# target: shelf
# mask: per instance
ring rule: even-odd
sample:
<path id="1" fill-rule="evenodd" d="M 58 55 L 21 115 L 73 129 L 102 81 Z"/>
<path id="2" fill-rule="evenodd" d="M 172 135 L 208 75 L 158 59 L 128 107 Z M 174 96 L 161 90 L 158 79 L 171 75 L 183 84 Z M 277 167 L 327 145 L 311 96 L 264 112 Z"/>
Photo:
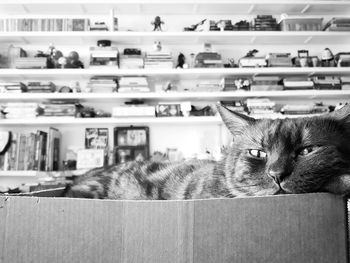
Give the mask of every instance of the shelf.
<path id="1" fill-rule="evenodd" d="M 350 10 L 350 5 L 349 1 L 340 1 L 308 0 L 304 1 L 300 0 L 294 0 L 290 1 L 284 0 L 219 0 L 214 2 L 209 0 L 100 0 L 36 0 L 2 0 L 0 4 L 0 14 L 43 14 L 106 14 L 111 8 L 115 9 L 117 14 L 185 14 L 189 15 L 198 14 L 223 14 L 227 15 L 244 14 L 268 14 L 272 13 L 277 14 L 286 13 L 295 15 L 298 14 L 324 14 L 328 15 L 339 14 L 348 14 Z"/>
<path id="2" fill-rule="evenodd" d="M 290 99 L 339 99 L 350 100 L 350 90 L 287 90 L 283 91 L 243 91 L 221 92 L 181 92 L 159 93 L 155 92 L 143 93 L 18 93 L 0 93 L 0 102 L 17 101 L 36 101 L 41 102 L 47 100 L 77 99 L 81 101 L 113 101 L 120 102 L 136 98 L 147 101 L 175 101 L 179 100 L 202 101 L 209 101 L 232 100 L 250 98 L 259 98 L 264 97 L 266 98 L 292 100 Z"/>
<path id="3" fill-rule="evenodd" d="M 21 126 L 42 125 L 44 126 L 51 125 L 102 125 L 112 124 L 121 125 L 148 124 L 167 124 L 172 125 L 191 124 L 195 125 L 200 124 L 224 124 L 219 116 L 205 116 L 203 117 L 158 117 L 160 118 L 152 117 L 136 117 L 114 118 L 83 118 L 61 117 L 40 117 L 32 119 L 6 119 L 0 120 L 0 125 L 17 126 Z M 271 114 L 251 116 L 259 119 L 264 118 L 275 119 L 294 118 L 307 117 L 311 117 L 314 115 L 284 115 L 277 113 Z"/>
<path id="4" fill-rule="evenodd" d="M 321 75 L 342 75 L 350 75 L 350 67 L 346 67 L 342 68 L 334 67 L 329 68 L 325 67 L 307 68 L 279 68 L 272 67 L 268 68 L 202 68 L 180 69 L 113 69 L 109 68 L 93 69 L 0 69 L 0 79 L 5 80 L 23 81 L 33 79 L 55 80 L 70 79 L 87 79 L 93 76 L 145 76 L 157 78 L 163 78 L 170 79 L 174 78 L 189 79 L 197 79 L 212 78 L 219 79 L 226 76 L 263 76 L 268 75 L 289 76 L 302 75 L 306 76 Z"/>
<path id="5" fill-rule="evenodd" d="M 217 45 L 268 45 L 272 44 L 281 45 L 310 45 L 322 43 L 325 44 L 344 44 L 350 41 L 350 32 L 307 31 L 229 31 L 219 32 L 215 31 L 209 32 L 125 32 L 121 31 L 113 32 L 96 32 L 92 31 L 82 32 L 75 32 L 0 32 L 0 42 L 11 44 L 34 44 L 51 43 L 69 45 L 96 45 L 97 40 L 104 39 L 108 39 L 112 41 L 117 45 L 150 45 L 157 41 L 162 41 L 164 45 L 191 44 L 195 45 L 208 42 Z"/>
<path id="6" fill-rule="evenodd" d="M 0 178 L 3 177 L 36 177 L 41 178 L 46 177 L 52 177 L 52 178 L 68 176 L 76 176 L 81 175 L 88 171 L 88 170 L 84 169 L 86 170 L 58 171 L 18 171 L 14 170 L 6 171 L 0 171 Z"/>
<path id="7" fill-rule="evenodd" d="M 84 118 L 62 117 L 40 117 L 32 119 L 6 119 L 0 120 L 0 125 L 26 126 L 35 125 L 41 125 L 45 126 L 50 125 L 96 125 L 105 124 L 103 125 L 112 124 L 124 125 L 137 124 L 219 124 L 223 121 L 217 116 L 211 116 L 209 117 L 162 117 L 158 118 L 154 117 L 143 117 L 107 118 Z"/>

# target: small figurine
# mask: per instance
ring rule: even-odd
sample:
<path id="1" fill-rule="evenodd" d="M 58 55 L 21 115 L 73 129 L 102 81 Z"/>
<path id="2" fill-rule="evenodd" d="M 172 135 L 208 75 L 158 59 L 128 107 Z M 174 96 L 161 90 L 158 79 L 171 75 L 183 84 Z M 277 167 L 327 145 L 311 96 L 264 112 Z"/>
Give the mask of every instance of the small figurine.
<path id="1" fill-rule="evenodd" d="M 217 24 L 217 25 L 220 29 L 220 31 L 224 31 L 226 24 L 227 23 L 223 20 L 220 20 Z"/>
<path id="2" fill-rule="evenodd" d="M 192 68 L 194 68 L 195 64 L 194 66 L 195 58 L 195 53 L 191 53 L 190 55 L 191 59 L 190 66 Z"/>
<path id="3" fill-rule="evenodd" d="M 68 56 L 67 59 L 67 68 L 84 68 L 84 67 L 83 63 L 79 60 L 79 56 L 78 52 L 75 51 L 71 51 Z"/>
<path id="4" fill-rule="evenodd" d="M 160 16 L 156 16 L 153 22 L 150 23 L 153 25 L 154 25 L 153 31 L 162 31 L 161 25 L 165 23 L 161 20 Z"/>
<path id="5" fill-rule="evenodd" d="M 321 60 L 321 66 L 324 67 L 334 67 L 335 65 L 334 55 L 333 54 L 329 48 L 325 48 L 323 52 L 322 51 Z"/>
<path id="6" fill-rule="evenodd" d="M 162 50 L 162 46 L 160 41 L 155 41 L 154 43 L 153 50 L 158 52 Z"/>
<path id="7" fill-rule="evenodd" d="M 60 65 L 60 68 L 65 68 L 67 64 L 67 59 L 66 58 L 62 56 L 62 58 L 61 56 L 58 60 L 58 64 Z"/>
<path id="8" fill-rule="evenodd" d="M 178 63 L 176 67 L 177 68 L 188 68 L 188 66 L 189 65 L 185 64 L 185 57 L 181 52 L 178 57 Z"/>
<path id="9" fill-rule="evenodd" d="M 208 19 L 205 19 L 196 24 L 192 25 L 190 27 L 186 27 L 185 26 L 184 31 L 203 31 L 202 27 L 200 30 L 200 26 L 202 26 L 205 22 Z"/>
<path id="10" fill-rule="evenodd" d="M 254 57 L 257 52 L 258 54 L 258 50 L 254 49 L 252 50 L 251 50 L 247 53 L 245 57 Z"/>

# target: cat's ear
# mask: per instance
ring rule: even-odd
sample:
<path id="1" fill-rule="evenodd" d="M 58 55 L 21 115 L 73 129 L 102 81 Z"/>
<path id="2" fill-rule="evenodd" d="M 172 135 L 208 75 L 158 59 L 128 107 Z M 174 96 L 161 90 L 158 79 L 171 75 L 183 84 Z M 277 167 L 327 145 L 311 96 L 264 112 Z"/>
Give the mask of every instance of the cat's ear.
<path id="1" fill-rule="evenodd" d="M 350 104 L 345 104 L 343 107 L 330 113 L 324 115 L 324 117 L 330 117 L 336 120 L 340 121 L 348 126 L 350 125 Z"/>
<path id="2" fill-rule="evenodd" d="M 220 104 L 217 104 L 217 109 L 222 119 L 229 130 L 233 135 L 239 134 L 243 132 L 247 127 L 248 126 L 254 124 L 256 120 L 243 114 L 236 112 L 232 111 L 229 109 Z"/>

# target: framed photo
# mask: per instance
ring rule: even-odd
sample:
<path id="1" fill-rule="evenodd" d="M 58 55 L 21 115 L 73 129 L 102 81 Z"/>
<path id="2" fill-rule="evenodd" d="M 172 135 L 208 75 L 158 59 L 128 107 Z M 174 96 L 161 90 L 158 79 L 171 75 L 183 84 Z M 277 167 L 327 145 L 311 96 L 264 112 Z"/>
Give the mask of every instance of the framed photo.
<path id="1" fill-rule="evenodd" d="M 181 109 L 181 104 L 175 103 L 166 103 L 168 104 L 163 103 L 159 103 L 156 108 L 157 116 L 158 117 L 171 117 L 182 116 Z"/>
<path id="2" fill-rule="evenodd" d="M 146 161 L 149 157 L 149 127 L 114 127 L 114 143 L 115 151 L 114 149 L 115 157 L 115 163 L 121 163 L 134 160 L 141 161 Z"/>
<path id="3" fill-rule="evenodd" d="M 108 128 L 86 128 L 85 133 L 85 148 L 88 149 L 106 149 L 108 146 Z"/>

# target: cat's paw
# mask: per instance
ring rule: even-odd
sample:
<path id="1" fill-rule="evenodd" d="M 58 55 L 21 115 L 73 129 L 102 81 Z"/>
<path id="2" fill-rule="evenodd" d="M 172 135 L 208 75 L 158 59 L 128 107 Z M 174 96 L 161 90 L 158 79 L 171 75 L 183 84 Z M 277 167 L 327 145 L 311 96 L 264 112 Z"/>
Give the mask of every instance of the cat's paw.
<path id="1" fill-rule="evenodd" d="M 350 174 L 343 174 L 345 175 L 338 176 L 333 178 L 324 185 L 321 190 L 335 194 L 347 196 L 350 196 Z"/>

